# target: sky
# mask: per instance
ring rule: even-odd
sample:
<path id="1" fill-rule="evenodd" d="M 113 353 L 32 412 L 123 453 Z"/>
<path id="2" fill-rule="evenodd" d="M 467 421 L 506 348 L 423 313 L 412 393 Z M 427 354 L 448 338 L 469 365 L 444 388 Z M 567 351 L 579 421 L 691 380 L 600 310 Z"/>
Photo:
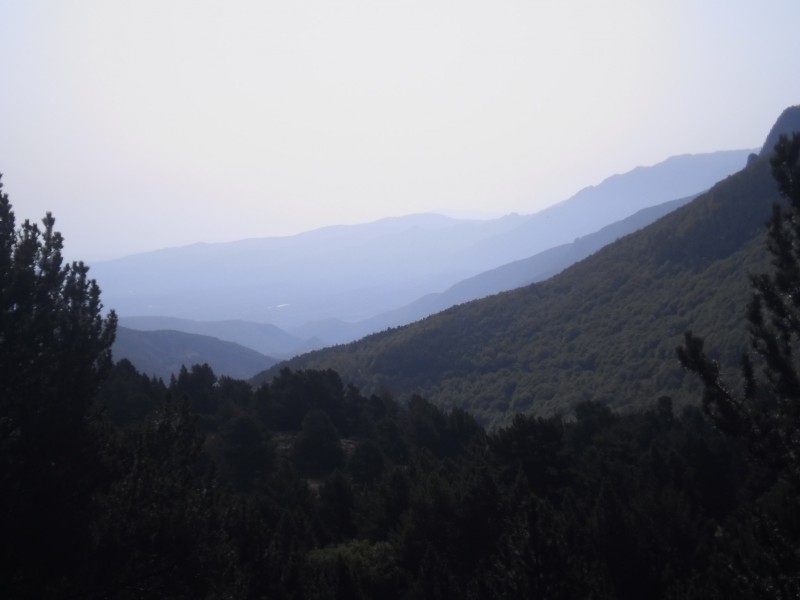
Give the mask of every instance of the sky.
<path id="1" fill-rule="evenodd" d="M 799 35 L 800 3 L 795 0 L 647 0 L 508 0 L 443 2 L 436 0 L 0 0 L 0 174 L 19 221 L 53 212 L 69 259 L 100 260 L 170 246 L 292 234 L 327 225 L 370 222 L 384 217 L 429 212 L 470 217 L 531 214 L 613 174 L 656 163 L 672 155 L 759 147 L 782 109 L 800 103 Z"/>

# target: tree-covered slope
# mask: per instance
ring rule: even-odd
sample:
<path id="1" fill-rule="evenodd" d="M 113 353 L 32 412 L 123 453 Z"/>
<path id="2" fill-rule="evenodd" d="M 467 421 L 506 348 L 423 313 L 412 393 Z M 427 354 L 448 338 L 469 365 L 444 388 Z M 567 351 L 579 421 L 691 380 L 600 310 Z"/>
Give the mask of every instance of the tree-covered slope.
<path id="1" fill-rule="evenodd" d="M 674 353 L 686 328 L 713 339 L 732 363 L 744 347 L 745 333 L 739 324 L 748 298 L 748 273 L 764 268 L 763 225 L 777 196 L 766 159 L 762 157 L 691 202 L 648 227 L 615 242 L 548 281 L 456 307 L 409 326 L 380 333 L 350 344 L 307 354 L 284 363 L 292 368 L 334 368 L 344 379 L 371 391 L 384 389 L 402 395 L 418 391 L 441 405 L 465 407 L 489 424 L 504 424 L 514 412 L 565 413 L 580 400 L 597 400 L 619 408 L 639 406 L 667 394 L 680 402 L 697 398 L 695 390 L 690 394 Z"/>

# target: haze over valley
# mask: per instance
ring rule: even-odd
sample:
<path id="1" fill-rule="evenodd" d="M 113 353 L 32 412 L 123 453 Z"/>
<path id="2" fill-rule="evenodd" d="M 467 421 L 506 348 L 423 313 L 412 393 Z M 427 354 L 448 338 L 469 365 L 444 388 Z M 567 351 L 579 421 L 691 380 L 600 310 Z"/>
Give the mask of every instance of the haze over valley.
<path id="1" fill-rule="evenodd" d="M 524 285 L 550 276 L 610 242 L 649 223 L 745 165 L 750 149 L 693 156 L 677 156 L 651 167 L 640 167 L 625 174 L 612 176 L 535 215 L 513 215 L 487 221 L 459 220 L 436 215 L 415 215 L 356 226 L 336 226 L 285 238 L 252 239 L 233 243 L 179 247 L 92 265 L 93 273 L 103 289 L 106 302 L 118 312 L 124 325 L 137 329 L 175 329 L 189 333 L 207 333 L 281 358 L 329 344 L 346 342 L 387 327 L 405 324 L 456 304 Z M 235 320 L 278 326 L 283 332 L 261 328 L 261 340 L 250 332 L 245 339 Z"/>

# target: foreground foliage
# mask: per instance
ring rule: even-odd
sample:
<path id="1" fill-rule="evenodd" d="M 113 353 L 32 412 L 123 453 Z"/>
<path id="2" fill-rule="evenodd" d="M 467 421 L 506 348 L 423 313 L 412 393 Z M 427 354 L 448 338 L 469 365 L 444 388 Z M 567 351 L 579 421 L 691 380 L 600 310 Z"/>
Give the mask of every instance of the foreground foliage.
<path id="1" fill-rule="evenodd" d="M 735 597 L 742 586 L 731 579 L 731 565 L 736 563 L 738 577 L 761 579 L 761 569 L 775 569 L 776 547 L 765 519 L 791 518 L 777 480 L 748 461 L 746 447 L 714 430 L 696 407 L 675 413 L 668 398 L 660 398 L 648 412 L 622 416 L 597 403 L 580 404 L 571 418 L 516 416 L 509 426 L 487 434 L 470 415 L 459 410 L 445 412 L 418 396 L 401 405 L 388 397 L 365 397 L 330 371 L 283 372 L 273 383 L 254 390 L 198 366 L 168 384 L 145 377 L 123 361 L 117 364 L 100 396 L 112 416 L 134 396 L 155 406 L 151 414 L 115 423 L 100 458 L 109 477 L 97 486 L 89 520 L 91 540 L 71 562 L 72 569 L 55 579 L 45 556 L 28 566 L 38 574 L 24 581 L 4 578 L 4 597 L 25 597 L 43 592 L 103 597 L 365 598 L 492 597 L 606 598 Z M 198 406 L 182 393 L 187 387 L 206 399 Z M 341 453 L 331 461 L 330 436 L 334 435 Z M 305 408 L 299 424 L 292 414 L 300 404 Z"/>
<path id="2" fill-rule="evenodd" d="M 167 385 L 155 383 L 123 362 L 117 365 L 103 394 L 111 413 L 128 399 L 109 394 L 111 389 L 151 389 L 155 413 L 118 429 L 108 467 L 116 474 L 98 505 L 93 531 L 97 544 L 84 559 L 93 569 L 69 583 L 103 596 L 131 597 L 148 596 L 348 598 L 481 597 L 708 597 L 709 590 L 726 590 L 730 557 L 751 546 L 741 538 L 741 519 L 750 512 L 759 475 L 750 468 L 739 445 L 711 429 L 697 408 L 674 414 L 668 397 L 643 414 L 620 416 L 600 404 L 582 403 L 571 420 L 517 415 L 510 426 L 488 434 L 466 412 L 444 412 L 418 396 L 401 406 L 389 397 L 364 397 L 355 388 L 346 388 L 334 372 L 284 372 L 272 383 L 252 391 L 227 380 L 215 381 L 206 368 L 196 368 Z M 185 386 L 206 398 L 202 408 L 177 399 Z M 341 457 L 331 460 L 331 436 L 335 436 Z M 303 405 L 304 417 L 291 414 Z"/>

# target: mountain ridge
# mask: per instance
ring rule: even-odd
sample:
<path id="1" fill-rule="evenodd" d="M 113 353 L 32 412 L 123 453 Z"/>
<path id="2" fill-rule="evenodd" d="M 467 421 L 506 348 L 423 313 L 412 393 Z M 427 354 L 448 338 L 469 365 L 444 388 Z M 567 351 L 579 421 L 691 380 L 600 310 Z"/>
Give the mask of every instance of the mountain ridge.
<path id="1" fill-rule="evenodd" d="M 207 321 L 236 319 L 273 324 L 289 332 L 312 321 L 362 321 L 388 311 L 398 309 L 426 295 L 441 292 L 467 278 L 593 232 L 617 220 L 598 195 L 601 185 L 592 189 L 595 207 L 591 211 L 567 202 L 530 216 L 511 215 L 488 222 L 427 215 L 415 219 L 401 218 L 382 220 L 380 235 L 358 226 L 337 226 L 302 237 L 252 239 L 228 244 L 185 247 L 92 265 L 93 274 L 104 291 L 104 302 L 122 316 L 165 316 Z M 660 185 L 649 185 L 645 193 L 634 186 L 629 195 L 641 208 L 688 195 Z M 747 151 L 728 151 L 694 156 L 686 160 L 723 166 L 727 173 L 745 164 Z M 660 178 L 673 183 L 681 177 L 665 175 L 677 161 L 636 170 L 637 175 L 661 173 Z M 556 227 L 552 217 L 561 211 L 569 212 L 558 219 L 567 223 L 581 221 L 580 228 Z M 708 168 L 705 175 L 709 186 L 716 181 L 716 170 Z M 688 192 L 699 193 L 706 185 L 698 185 Z M 314 244 L 304 245 L 303 239 L 318 239 Z"/>
<path id="2" fill-rule="evenodd" d="M 701 335 L 716 334 L 728 364 L 735 361 L 746 341 L 745 331 L 735 331 L 731 323 L 740 322 L 750 294 L 743 266 L 750 272 L 765 267 L 764 226 L 772 203 L 778 200 L 766 158 L 762 158 L 721 181 L 704 194 L 652 224 L 609 245 L 546 281 L 455 307 L 411 325 L 372 335 L 347 345 L 316 351 L 280 364 L 278 368 L 333 368 L 346 380 L 370 392 L 390 391 L 401 396 L 418 393 L 442 406 L 467 408 L 488 425 L 500 425 L 514 412 L 567 412 L 574 403 L 591 399 L 622 409 L 669 394 L 680 404 L 696 399 L 696 385 L 685 381 L 673 352 L 689 327 Z M 253 380 L 257 382 L 271 376 L 266 371 Z"/>
<path id="3" fill-rule="evenodd" d="M 521 259 L 481 273 L 457 283 L 441 293 L 432 293 L 422 297 L 410 304 L 357 323 L 327 323 L 323 332 L 310 327 L 308 333 L 314 331 L 333 344 L 345 343 L 384 329 L 408 324 L 455 305 L 507 291 L 546 279 L 618 238 L 641 228 L 690 201 L 693 197 L 686 197 L 643 209 L 628 217 L 569 243 L 551 248 L 526 259 Z"/>

